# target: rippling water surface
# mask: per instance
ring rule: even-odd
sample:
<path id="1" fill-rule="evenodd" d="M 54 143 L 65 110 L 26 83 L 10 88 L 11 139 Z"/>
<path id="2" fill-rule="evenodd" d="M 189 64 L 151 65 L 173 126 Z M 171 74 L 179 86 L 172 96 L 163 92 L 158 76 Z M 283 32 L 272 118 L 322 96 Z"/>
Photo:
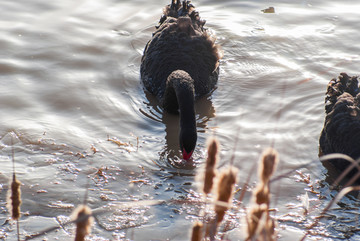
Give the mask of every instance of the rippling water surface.
<path id="1" fill-rule="evenodd" d="M 94 210 L 120 201 L 157 200 L 197 200 L 198 192 L 195 174 L 204 161 L 206 138 L 216 134 L 221 144 L 220 166 L 227 166 L 234 154 L 234 165 L 240 169 L 238 186 L 242 186 L 263 149 L 273 144 L 280 154 L 279 174 L 292 170 L 298 170 L 273 183 L 272 207 L 278 210 L 274 214 L 279 223 L 279 236 L 281 240 L 299 239 L 313 219 L 327 204 L 337 192 L 329 190 L 327 171 L 318 161 L 318 139 L 324 120 L 324 95 L 328 81 L 342 72 L 358 75 L 360 60 L 358 3 L 347 1 L 193 1 L 207 25 L 216 35 L 224 53 L 218 87 L 211 95 L 200 100 L 196 105 L 199 136 L 193 162 L 185 165 L 180 161 L 178 147 L 178 117 L 163 112 L 155 98 L 141 88 L 139 70 L 142 51 L 160 17 L 162 8 L 168 1 L 87 0 L 77 1 L 14 1 L 2 0 L 1 5 L 0 28 L 1 32 L 0 45 L 0 108 L 1 112 L 0 127 L 0 238 L 7 240 L 16 240 L 16 226 L 8 220 L 5 198 L 12 172 L 11 155 L 11 138 L 14 144 L 17 177 L 22 183 L 22 217 L 20 222 L 21 236 L 34 234 L 43 229 L 65 223 L 74 207 L 82 203 L 88 186 L 88 205 Z M 123 208 L 99 214 L 89 240 L 189 240 L 192 223 L 200 213 L 196 205 L 173 204 L 168 205 L 144 206 L 131 209 Z M 360 239 L 360 234 L 356 220 L 359 212 L 357 194 L 347 196 L 327 214 L 310 239 Z M 227 217 L 233 227 L 225 233 L 230 240 L 244 239 L 240 214 Z M 44 235 L 49 240 L 71 240 L 74 227 L 70 225 Z M 309 192 L 310 206 L 308 217 L 303 215 L 300 197 Z M 275 7 L 275 13 L 264 14 L 261 10 L 271 6 Z M 255 173 L 249 183 L 252 188 L 256 181 Z M 311 177 L 308 184 L 299 173 Z M 298 167 L 313 160 L 313 164 L 304 168 Z M 249 204 L 250 188 L 244 201 Z M 310 192 L 312 186 L 316 192 Z"/>

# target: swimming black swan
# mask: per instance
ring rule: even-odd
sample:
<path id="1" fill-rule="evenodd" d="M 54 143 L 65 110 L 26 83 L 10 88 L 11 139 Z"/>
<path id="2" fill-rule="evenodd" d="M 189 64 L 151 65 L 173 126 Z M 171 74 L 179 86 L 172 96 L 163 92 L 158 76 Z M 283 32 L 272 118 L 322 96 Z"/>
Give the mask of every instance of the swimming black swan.
<path id="1" fill-rule="evenodd" d="M 340 153 L 345 154 L 351 157 L 355 160 L 360 157 L 360 91 L 358 83 L 358 76 L 349 77 L 346 73 L 341 73 L 338 79 L 332 79 L 327 86 L 327 91 L 325 101 L 325 108 L 326 114 L 325 123 L 320 138 L 320 147 L 322 154 Z M 344 171 L 350 164 L 347 160 L 337 159 L 331 162 L 339 171 Z M 357 169 L 353 169 L 348 176 L 352 176 L 358 172 Z"/>
<path id="2" fill-rule="evenodd" d="M 146 45 L 141 61 L 141 79 L 146 89 L 157 97 L 165 110 L 171 113 L 179 113 L 180 117 L 180 128 L 179 139 L 180 147 L 184 159 L 188 160 L 194 151 L 197 139 L 196 123 L 194 103 L 196 99 L 209 93 L 214 89 L 218 79 L 219 71 L 219 61 L 221 54 L 219 47 L 215 42 L 215 37 L 210 34 L 204 27 L 205 21 L 200 19 L 199 14 L 191 3 L 187 1 L 172 0 L 171 4 L 167 5 L 163 10 L 163 14 L 150 41 Z"/>

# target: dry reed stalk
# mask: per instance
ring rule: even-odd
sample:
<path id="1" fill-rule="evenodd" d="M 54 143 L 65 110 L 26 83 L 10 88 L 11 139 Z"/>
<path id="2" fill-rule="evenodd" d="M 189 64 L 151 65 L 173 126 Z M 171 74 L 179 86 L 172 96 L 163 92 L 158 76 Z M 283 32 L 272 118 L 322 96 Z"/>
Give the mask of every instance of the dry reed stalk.
<path id="1" fill-rule="evenodd" d="M 254 198 L 253 203 L 247 216 L 248 234 L 247 240 L 276 240 L 275 233 L 275 221 L 271 217 L 269 213 L 269 209 L 270 195 L 269 191 L 267 190 L 267 186 L 260 186 L 254 191 L 253 196 Z"/>
<path id="2" fill-rule="evenodd" d="M 215 138 L 210 138 L 208 141 L 207 146 L 208 154 L 206 162 L 205 173 L 203 191 L 206 195 L 210 193 L 212 189 L 214 177 L 215 177 L 217 172 L 215 168 L 218 159 L 219 147 L 220 146 L 218 140 Z"/>
<path id="3" fill-rule="evenodd" d="M 311 225 L 307 227 L 307 231 L 304 235 L 300 241 L 305 241 L 306 237 L 310 234 L 312 229 L 317 226 L 320 221 L 325 215 L 327 213 L 334 203 L 336 203 L 344 196 L 348 193 L 354 191 L 360 191 L 360 186 L 351 186 L 353 187 L 348 187 L 344 188 L 338 193 L 336 195 L 322 211 L 314 220 L 312 224 Z"/>
<path id="4" fill-rule="evenodd" d="M 202 236 L 203 226 L 202 222 L 195 222 L 193 226 L 192 233 L 191 241 L 198 241 L 202 240 Z"/>
<path id="5" fill-rule="evenodd" d="M 344 154 L 338 153 L 331 153 L 333 154 L 328 154 L 320 157 L 320 162 L 329 161 L 333 159 L 342 159 L 348 161 L 350 164 L 339 176 L 334 182 L 331 186 L 331 190 L 332 189 L 339 184 L 341 180 L 343 180 L 348 173 L 354 168 L 358 168 L 359 172 L 344 185 L 345 187 L 348 186 L 352 185 L 359 177 L 360 173 L 360 159 L 355 160 L 349 156 Z"/>
<path id="6" fill-rule="evenodd" d="M 260 221 L 265 219 L 263 218 L 266 214 L 269 207 L 265 204 L 258 205 L 256 204 L 253 205 L 252 205 L 249 212 L 247 216 L 247 220 L 248 236 L 247 240 L 257 240 L 255 237 L 260 233 L 264 226 L 264 222 Z"/>
<path id="7" fill-rule="evenodd" d="M 82 222 L 84 220 L 88 219 L 91 214 L 91 216 L 92 217 L 96 217 L 97 215 L 101 215 L 121 209 L 136 207 L 143 206 L 150 206 L 163 204 L 166 202 L 163 200 L 144 200 L 146 201 L 128 202 L 122 202 L 114 203 L 114 205 L 102 207 L 96 209 L 92 211 L 90 215 L 86 214 L 85 214 L 81 217 L 77 218 L 78 214 L 73 211 L 73 215 L 72 216 L 71 221 L 65 223 L 59 226 L 59 225 L 54 226 L 38 232 L 37 234 L 27 235 L 27 237 L 25 237 L 25 240 L 31 240 L 35 238 L 38 238 L 44 235 L 56 230 L 60 228 L 63 228 L 68 225 L 74 223 Z M 130 239 L 133 240 L 135 239 Z"/>
<path id="8" fill-rule="evenodd" d="M 275 240 L 275 224 L 274 220 L 270 217 L 269 213 L 270 197 L 270 190 L 269 181 L 271 177 L 275 171 L 277 164 L 279 160 L 279 156 L 276 150 L 272 148 L 267 148 L 262 154 L 260 158 L 259 166 L 258 170 L 259 182 L 253 192 L 253 197 L 252 206 L 249 211 L 247 216 L 248 232 L 248 236 L 247 240 Z"/>
<path id="9" fill-rule="evenodd" d="M 236 178 L 238 170 L 234 167 L 230 167 L 230 168 L 224 170 L 220 173 L 217 188 L 217 201 L 226 203 L 230 206 L 232 199 L 234 188 L 234 186 L 236 182 Z M 218 224 L 222 221 L 226 211 L 228 210 L 228 207 L 227 207 L 223 205 L 217 205 L 216 203 L 215 207 L 215 211 L 217 218 L 217 224 Z"/>
<path id="10" fill-rule="evenodd" d="M 11 135 L 12 154 L 13 174 L 13 179 L 11 183 L 11 189 L 9 189 L 7 196 L 7 207 L 10 213 L 13 220 L 17 220 L 19 219 L 21 215 L 20 210 L 21 202 L 22 204 L 21 197 L 21 189 L 20 191 L 21 182 L 17 180 L 16 176 L 15 167 L 15 156 L 12 137 Z"/>
<path id="11" fill-rule="evenodd" d="M 17 230 L 17 237 L 18 241 L 20 240 L 20 234 L 19 219 L 21 215 L 20 208 L 22 202 L 21 199 L 21 188 L 20 190 L 21 182 L 16 178 L 15 165 L 15 156 L 13 144 L 13 139 L 11 135 L 12 154 L 13 174 L 12 183 L 11 181 L 10 187 L 12 187 L 8 190 L 6 204 L 7 202 L 7 208 L 9 211 L 13 220 L 16 220 Z"/>
<path id="12" fill-rule="evenodd" d="M 91 227 L 93 223 L 92 211 L 91 210 L 87 205 L 80 205 L 80 206 L 76 208 L 73 212 L 72 216 L 76 223 L 77 228 L 76 229 L 76 234 L 75 241 L 84 241 L 86 236 L 91 233 Z"/>

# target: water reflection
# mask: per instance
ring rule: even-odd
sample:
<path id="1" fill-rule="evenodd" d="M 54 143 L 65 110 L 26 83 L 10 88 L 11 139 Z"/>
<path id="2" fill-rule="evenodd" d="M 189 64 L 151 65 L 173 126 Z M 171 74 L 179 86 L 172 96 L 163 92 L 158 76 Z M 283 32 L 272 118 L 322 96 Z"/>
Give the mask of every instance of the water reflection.
<path id="1" fill-rule="evenodd" d="M 158 164 L 161 166 L 165 165 L 171 167 L 182 169 L 194 169 L 196 166 L 194 160 L 198 157 L 199 147 L 196 148 L 192 161 L 188 162 L 184 162 L 181 157 L 181 153 L 179 149 L 179 133 L 180 129 L 179 122 L 179 115 L 169 113 L 163 110 L 159 102 L 151 93 L 144 89 L 145 96 L 148 101 L 144 103 L 146 106 L 146 110 L 140 109 L 141 113 L 152 120 L 165 124 L 165 143 L 159 155 L 159 159 Z M 215 117 L 215 109 L 212 102 L 210 94 L 197 100 L 195 104 L 197 125 L 197 133 L 205 133 L 207 129 L 207 124 L 211 119 Z"/>
<path id="2" fill-rule="evenodd" d="M 324 181 L 328 183 L 328 184 L 338 188 L 339 190 L 343 187 L 350 185 L 356 185 L 360 184 L 360 179 L 353 179 L 354 175 L 350 173 L 349 175 L 345 176 L 340 180 L 337 179 L 343 174 L 343 172 L 335 167 L 332 163 L 337 161 L 344 162 L 344 160 L 336 159 L 328 159 L 330 160 L 321 162 L 323 166 L 326 170 L 327 171 L 326 176 Z M 354 169 L 355 173 L 356 169 Z"/>
<path id="3" fill-rule="evenodd" d="M 336 165 L 345 164 L 348 160 L 350 165 L 350 160 L 343 159 L 339 158 L 329 158 L 321 162 L 322 166 L 326 169 L 325 179 L 324 181 L 328 183 L 330 185 L 334 187 L 337 187 L 339 191 L 342 187 L 345 187 L 351 185 L 359 185 L 360 183 L 360 178 L 355 177 L 357 173 L 358 172 L 356 167 L 354 167 L 350 170 L 346 170 L 351 167 L 349 166 L 350 167 L 343 169 L 345 170 L 341 170 L 336 167 Z M 323 157 L 327 158 L 327 155 L 324 155 L 320 147 L 319 148 L 319 152 L 318 154 L 319 158 Z M 341 156 L 341 153 L 332 153 L 335 154 L 340 154 Z M 345 172 L 347 173 L 345 176 Z"/>
<path id="4" fill-rule="evenodd" d="M 55 204 L 78 205 L 79 193 L 83 193 L 86 176 L 99 167 L 109 168 L 105 174 L 111 174 L 107 183 L 91 183 L 89 202 L 94 209 L 118 200 L 158 199 L 163 200 L 175 199 L 185 194 L 176 192 L 187 183 L 194 183 L 194 166 L 204 161 L 206 139 L 214 126 L 222 148 L 219 166 L 226 164 L 235 139 L 240 136 L 235 155 L 235 165 L 240 168 L 239 185 L 245 184 L 244 178 L 257 158 L 259 149 L 268 144 L 270 138 L 275 138 L 280 153 L 283 171 L 288 171 L 317 157 L 318 137 L 324 122 L 323 97 L 328 81 L 338 73 L 345 72 L 356 74 L 360 61 L 357 31 L 360 27 L 355 1 L 309 1 L 309 5 L 296 2 L 277 1 L 274 5 L 276 14 L 265 14 L 260 11 L 269 5 L 269 1 L 197 1 L 201 15 L 215 32 L 224 52 L 218 90 L 212 95 L 199 100 L 196 105 L 199 139 L 190 167 L 182 167 L 178 141 L 178 116 L 164 113 L 155 97 L 141 89 L 139 77 L 140 59 L 145 45 L 149 39 L 161 14 L 161 8 L 170 2 L 140 1 L 81 1 L 81 8 L 71 8 L 71 1 L 6 1 L 0 1 L 3 23 L 0 44 L 2 48 L 0 106 L 2 117 L 0 132 L 1 167 L 0 176 L 0 194 L 4 196 L 12 173 L 11 156 L 11 132 L 17 133 L 14 139 L 16 167 L 23 190 L 23 205 L 22 234 L 38 232 L 39 226 L 58 225 L 57 217 L 68 215 L 69 210 Z M 306 220 L 311 221 L 335 195 L 337 190 L 331 190 L 331 195 L 325 195 L 337 174 L 332 174 L 316 162 L 300 171 L 311 174 L 311 179 L 315 184 L 319 175 L 328 175 L 319 195 L 308 192 L 312 212 L 308 217 L 301 216 L 302 208 L 290 208 L 289 204 L 302 205 L 299 196 L 310 188 L 293 175 L 283 178 L 274 191 L 274 208 L 279 208 L 275 215 L 281 217 L 279 232 L 282 240 L 292 240 L 300 236 L 306 228 Z M 169 238 L 168 229 L 182 234 L 173 240 L 183 240 L 185 230 L 191 230 L 188 210 L 174 214 L 172 205 L 161 205 L 161 212 L 157 212 L 157 207 L 150 207 L 148 223 L 130 231 L 136 240 L 149 240 L 149 233 L 153 239 L 162 240 Z M 328 230 L 326 236 L 315 232 L 312 239 L 345 237 L 360 241 L 358 226 L 358 200 L 348 194 L 319 224 L 319 230 Z M 105 140 L 108 133 L 124 141 L 128 136 L 131 131 L 140 139 L 139 151 L 128 152 Z M 88 240 L 111 239 L 123 232 L 107 231 L 96 224 L 94 235 Z M 0 237 L 15 239 L 13 226 L 8 222 L 0 228 Z M 63 230 L 47 234 L 46 239 L 70 240 L 71 233 Z M 243 226 L 239 223 L 239 227 L 226 233 L 229 240 L 238 240 Z M 282 99 L 280 90 L 286 80 L 289 86 Z M 272 111 L 283 102 L 280 118 Z M 1 220 L 6 221 L 7 215 L 3 199 Z M 279 134 L 268 136 L 277 124 Z M 53 21 L 46 21 L 60 13 L 65 13 Z M 122 220 L 112 220 L 110 225 L 121 224 Z M 229 215 L 230 221 L 240 220 L 234 215 Z M 68 108 L 58 108 L 60 103 L 66 103 Z M 93 155 L 90 146 L 96 147 L 97 153 Z M 130 219 L 132 213 L 120 216 Z M 78 153 L 85 154 L 86 158 L 79 158 Z M 153 229 L 164 230 L 154 234 Z M 290 216 L 298 212 L 300 216 Z M 307 79 L 300 84 L 301 78 Z"/>

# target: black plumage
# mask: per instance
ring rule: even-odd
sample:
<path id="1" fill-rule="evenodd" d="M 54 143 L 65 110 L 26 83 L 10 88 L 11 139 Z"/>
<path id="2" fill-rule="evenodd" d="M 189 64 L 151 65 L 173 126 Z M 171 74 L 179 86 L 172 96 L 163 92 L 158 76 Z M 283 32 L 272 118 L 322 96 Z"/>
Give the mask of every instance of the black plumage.
<path id="1" fill-rule="evenodd" d="M 322 154 L 341 153 L 349 156 L 356 160 L 360 157 L 360 99 L 358 77 L 356 76 L 350 77 L 345 73 L 341 73 L 337 79 L 332 79 L 328 84 L 325 102 L 325 108 L 326 114 L 324 126 L 320 138 L 320 147 Z M 331 162 L 339 171 L 344 171 L 350 164 L 347 160 L 337 159 Z M 348 176 L 352 176 L 359 171 L 357 169 L 353 169 Z"/>
<path id="2" fill-rule="evenodd" d="M 181 1 L 172 0 L 172 3 L 166 6 L 163 11 L 163 15 L 151 39 L 146 45 L 141 62 L 141 78 L 145 88 L 157 97 L 165 110 L 172 113 L 180 113 L 180 131 L 179 138 L 181 150 L 185 159 L 189 159 L 196 145 L 197 136 L 194 105 L 194 101 L 198 98 L 207 94 L 213 90 L 217 83 L 219 72 L 219 61 L 221 54 L 218 45 L 215 44 L 215 39 L 204 26 L 205 21 L 201 20 L 198 13 L 193 5 L 188 1 L 179 2 Z"/>

